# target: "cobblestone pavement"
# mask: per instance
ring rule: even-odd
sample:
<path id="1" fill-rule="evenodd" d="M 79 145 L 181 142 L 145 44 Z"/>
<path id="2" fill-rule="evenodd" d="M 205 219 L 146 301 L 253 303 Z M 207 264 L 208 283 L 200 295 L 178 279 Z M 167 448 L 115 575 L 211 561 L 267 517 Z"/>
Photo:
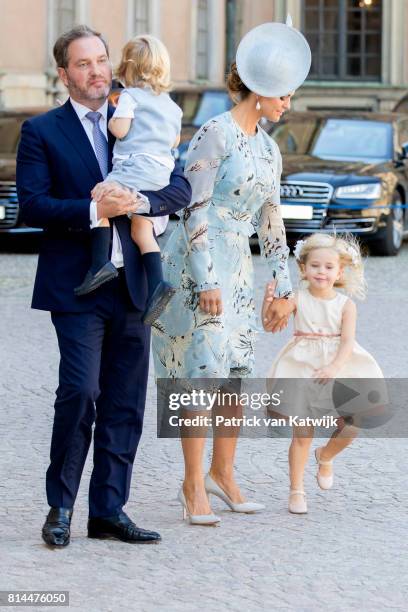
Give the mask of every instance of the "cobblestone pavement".
<path id="1" fill-rule="evenodd" d="M 200 607 L 204 610 L 293 610 L 298 611 L 407 610 L 408 564 L 406 552 L 408 491 L 406 478 L 408 451 L 405 439 L 359 440 L 336 461 L 336 486 L 329 492 L 320 492 L 315 481 L 315 467 L 310 459 L 306 481 L 310 514 L 298 517 L 287 513 L 287 439 L 241 439 L 237 457 L 238 479 L 249 498 L 265 503 L 267 510 L 254 516 L 229 513 L 218 499 L 212 505 L 223 519 L 219 528 L 192 527 L 181 521 L 181 509 L 175 499 L 182 475 L 182 459 L 178 440 L 156 440 L 154 383 L 150 375 L 145 428 L 135 464 L 128 513 L 142 526 L 160 530 L 164 541 L 158 546 L 135 546 L 113 541 L 91 541 L 86 538 L 87 493 L 90 471 L 90 457 L 85 470 L 73 518 L 71 545 L 65 550 L 50 551 L 41 543 L 40 529 L 47 510 L 43 480 L 47 465 L 58 365 L 56 341 L 48 314 L 28 309 L 37 256 L 0 253 L 1 332 L 0 353 L 0 425 L 1 437 L 0 482 L 0 589 L 70 590 L 70 608 L 87 612 L 179 610 L 190 612 Z M 358 341 L 378 358 L 387 377 L 403 377 L 408 371 L 407 354 L 408 244 L 398 258 L 371 258 L 368 262 L 369 299 L 359 307 Z M 278 337 L 261 333 L 257 345 L 258 376 L 264 375 L 273 356 L 289 335 L 288 331 Z M 257 296 L 259 304 L 267 274 L 266 266 L 255 256 Z M 293 258 L 290 267 L 295 275 Z"/>

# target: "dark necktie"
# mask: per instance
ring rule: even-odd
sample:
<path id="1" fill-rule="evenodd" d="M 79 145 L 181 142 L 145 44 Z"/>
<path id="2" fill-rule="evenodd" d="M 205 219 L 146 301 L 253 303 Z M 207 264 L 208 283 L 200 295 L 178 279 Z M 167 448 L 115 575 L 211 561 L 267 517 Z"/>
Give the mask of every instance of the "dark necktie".
<path id="1" fill-rule="evenodd" d="M 86 114 L 86 117 L 92 122 L 93 126 L 93 138 L 95 150 L 96 155 L 103 178 L 105 179 L 108 173 L 108 142 L 106 138 L 100 128 L 99 121 L 102 116 L 101 112 L 95 111 L 91 111 Z"/>

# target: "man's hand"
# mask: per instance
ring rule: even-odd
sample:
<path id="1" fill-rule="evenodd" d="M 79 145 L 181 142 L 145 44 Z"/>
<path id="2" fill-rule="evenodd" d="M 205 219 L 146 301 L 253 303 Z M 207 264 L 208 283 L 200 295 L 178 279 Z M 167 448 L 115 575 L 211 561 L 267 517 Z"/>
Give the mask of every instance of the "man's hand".
<path id="1" fill-rule="evenodd" d="M 113 188 L 106 192 L 97 202 L 97 216 L 98 220 L 102 218 L 111 218 L 136 212 L 138 208 L 142 203 L 137 194 L 117 184 L 112 183 Z M 101 187 L 100 183 L 95 187 Z"/>
<path id="2" fill-rule="evenodd" d="M 276 287 L 277 281 L 272 282 L 267 284 L 262 309 L 262 320 L 265 331 L 275 333 L 282 330 L 287 326 L 290 314 L 295 310 L 295 301 L 291 298 L 274 298 L 274 292 Z"/>
<path id="3" fill-rule="evenodd" d="M 117 192 L 122 189 L 117 183 L 113 182 L 105 181 L 107 182 L 102 182 L 95 185 L 91 192 L 91 198 L 97 202 L 101 200 L 106 194 Z"/>
<path id="4" fill-rule="evenodd" d="M 221 293 L 221 289 L 211 289 L 213 290 L 201 291 L 199 294 L 199 304 L 200 308 L 203 312 L 208 313 L 214 316 L 216 315 L 218 316 L 222 314 L 223 310 L 222 300 Z"/>

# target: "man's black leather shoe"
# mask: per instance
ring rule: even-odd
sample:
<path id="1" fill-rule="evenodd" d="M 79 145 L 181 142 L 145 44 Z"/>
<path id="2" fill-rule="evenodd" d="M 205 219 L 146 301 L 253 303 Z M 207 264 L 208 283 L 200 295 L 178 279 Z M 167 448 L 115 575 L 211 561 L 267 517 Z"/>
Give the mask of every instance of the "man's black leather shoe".
<path id="1" fill-rule="evenodd" d="M 113 537 L 121 540 L 125 542 L 150 543 L 156 543 L 161 540 L 161 536 L 156 532 L 150 531 L 137 527 L 126 514 L 122 511 L 118 515 L 110 517 L 101 517 L 89 518 L 88 523 L 88 537 L 101 539 Z"/>
<path id="2" fill-rule="evenodd" d="M 145 311 L 142 317 L 142 322 L 147 325 L 151 325 L 160 315 L 165 309 L 170 300 L 176 292 L 176 289 L 171 285 L 165 281 L 160 281 L 149 300 L 148 301 Z"/>
<path id="3" fill-rule="evenodd" d="M 109 281 L 118 276 L 118 271 L 116 267 L 109 261 L 99 270 L 93 275 L 91 271 L 88 271 L 82 284 L 78 287 L 74 289 L 74 295 L 81 296 L 89 293 L 101 286 L 103 284 Z"/>
<path id="4" fill-rule="evenodd" d="M 49 512 L 45 523 L 42 530 L 42 537 L 45 543 L 51 546 L 56 546 L 60 547 L 67 546 L 70 542 L 70 527 L 73 510 L 72 509 L 52 507 Z"/>

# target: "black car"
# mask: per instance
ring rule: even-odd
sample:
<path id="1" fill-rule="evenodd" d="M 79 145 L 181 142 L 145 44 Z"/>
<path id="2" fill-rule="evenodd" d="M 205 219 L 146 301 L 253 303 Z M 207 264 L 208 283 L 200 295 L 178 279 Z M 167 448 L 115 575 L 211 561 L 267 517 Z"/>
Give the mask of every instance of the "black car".
<path id="1" fill-rule="evenodd" d="M 304 235 L 316 232 L 349 232 L 357 235 L 363 240 L 370 243 L 372 252 L 384 255 L 396 255 L 408 233 L 408 216 L 405 197 L 408 192 L 408 118 L 406 114 L 345 112 L 317 112 L 292 112 L 285 114 L 277 125 L 261 120 L 263 128 L 277 141 L 283 157 L 283 171 L 281 183 L 281 205 L 289 244 Z M 187 139 L 180 148 L 180 161 L 184 163 L 189 143 Z M 256 241 L 256 236 L 250 240 L 253 245 Z"/>
<path id="2" fill-rule="evenodd" d="M 283 156 L 283 171 L 281 185 L 281 200 L 283 215 L 289 241 L 314 232 L 350 232 L 369 242 L 373 252 L 383 255 L 397 255 L 404 237 L 408 236 L 408 216 L 406 204 L 408 189 L 408 116 L 403 114 L 388 113 L 328 112 L 291 112 L 284 116 L 279 124 L 267 124 L 266 128 L 278 144 Z"/>
<path id="3" fill-rule="evenodd" d="M 26 226 L 21 220 L 16 189 L 16 156 L 22 123 L 27 119 L 50 110 L 47 106 L 6 110 L 0 111 L 0 240 L 4 236 L 38 234 L 43 230 Z M 171 95 L 183 109 L 183 119 L 182 142 L 180 146 L 180 152 L 183 159 L 187 150 L 188 142 L 199 127 L 211 117 L 229 109 L 232 104 L 226 91 L 221 89 L 207 90 L 194 88 L 196 89 L 176 90 Z M 110 103 L 115 104 L 122 88 L 118 82 L 114 81 L 109 99 Z M 185 145 L 183 141 L 188 141 Z"/>
<path id="4" fill-rule="evenodd" d="M 41 232 L 41 229 L 28 227 L 21 221 L 17 196 L 16 185 L 16 157 L 22 123 L 27 119 L 41 113 L 46 112 L 49 108 L 38 107 L 40 108 L 32 108 L 4 111 L 0 111 L 0 241 L 2 236 L 8 235 L 25 234 L 37 234 Z"/>

